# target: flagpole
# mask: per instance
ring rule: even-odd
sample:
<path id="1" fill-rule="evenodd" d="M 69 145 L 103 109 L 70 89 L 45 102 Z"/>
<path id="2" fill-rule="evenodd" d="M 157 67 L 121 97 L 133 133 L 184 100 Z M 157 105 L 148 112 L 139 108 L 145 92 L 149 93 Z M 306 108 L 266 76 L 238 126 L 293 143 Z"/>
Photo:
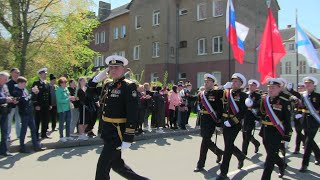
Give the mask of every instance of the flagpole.
<path id="1" fill-rule="evenodd" d="M 232 80 L 231 79 L 231 43 L 229 38 L 228 49 L 228 81 Z M 227 106 L 228 118 L 230 118 L 230 99 L 231 98 L 227 97 Z M 230 23 L 231 16 L 230 18 L 230 13 L 231 9 L 229 4 L 228 9 L 229 7 L 229 25 L 228 38 L 232 37 L 231 36 Z M 230 89 L 226 90 L 230 92 L 226 92 L 230 94 L 228 95 L 231 96 Z"/>
<path id="2" fill-rule="evenodd" d="M 298 21 L 298 12 L 296 8 L 296 21 L 295 36 L 295 45 L 296 49 L 295 47 L 296 57 L 296 88 L 298 92 L 299 73 L 299 62 L 298 47 L 297 41 L 298 39 L 297 29 Z"/>
<path id="3" fill-rule="evenodd" d="M 272 65 L 272 77 L 275 78 L 274 64 L 273 51 L 273 44 L 272 31 L 271 33 L 271 37 L 270 35 L 271 43 L 271 48 L 272 46 L 271 51 Z M 268 12 L 268 17 L 270 17 L 269 10 L 271 11 L 271 0 L 267 0 Z M 272 24 L 270 20 L 269 19 L 269 24 L 270 28 L 272 28 Z"/>

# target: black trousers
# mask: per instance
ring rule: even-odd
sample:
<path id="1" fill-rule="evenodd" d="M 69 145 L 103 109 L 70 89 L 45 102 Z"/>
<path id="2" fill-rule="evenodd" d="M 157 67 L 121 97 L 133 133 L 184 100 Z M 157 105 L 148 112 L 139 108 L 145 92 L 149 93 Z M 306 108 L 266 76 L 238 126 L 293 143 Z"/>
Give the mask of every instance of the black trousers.
<path id="1" fill-rule="evenodd" d="M 252 133 L 255 127 L 254 125 L 252 126 L 246 126 L 243 131 L 242 135 L 243 135 L 242 151 L 246 156 L 248 148 L 250 142 L 254 144 L 256 146 L 260 146 L 259 140 L 258 142 L 255 138 L 254 139 L 253 133 Z"/>
<path id="2" fill-rule="evenodd" d="M 58 112 L 57 114 L 57 106 L 52 106 L 52 108 L 49 112 L 50 114 L 51 126 L 52 130 L 55 130 L 56 126 Z"/>
<path id="3" fill-rule="evenodd" d="M 212 134 L 204 137 L 202 137 L 201 147 L 200 150 L 200 156 L 197 165 L 198 168 L 201 168 L 205 166 L 206 156 L 207 158 L 207 153 L 209 149 L 218 156 L 223 154 L 223 151 L 217 147 L 215 143 L 211 141 Z"/>
<path id="4" fill-rule="evenodd" d="M 231 127 L 224 127 L 223 132 L 224 142 L 225 146 L 222 163 L 220 167 L 221 175 L 227 175 L 232 154 L 236 156 L 239 161 L 243 161 L 244 160 L 246 156 L 234 145 L 234 142 L 238 134 L 241 129 L 241 126 L 239 122 L 238 124 Z"/>
<path id="5" fill-rule="evenodd" d="M 37 135 L 39 138 L 39 134 L 40 122 L 41 124 L 41 138 L 46 137 L 46 133 L 48 129 L 49 117 L 49 107 L 42 107 L 42 105 L 39 111 L 36 110 L 35 112 L 35 116 L 36 128 Z"/>
<path id="6" fill-rule="evenodd" d="M 279 153 L 278 153 L 281 146 L 282 145 L 281 142 L 283 138 L 282 136 L 275 127 L 271 126 L 266 126 L 268 127 L 263 127 L 262 132 L 263 130 L 263 143 L 265 147 L 267 154 L 267 156 L 265 162 L 265 167 L 262 176 L 261 180 L 270 180 L 272 172 L 274 168 L 275 163 L 276 164 L 280 167 L 285 166 L 284 160 L 281 157 L 280 159 Z"/>
<path id="7" fill-rule="evenodd" d="M 109 180 L 110 178 L 110 174 L 109 176 L 110 170 L 111 168 L 120 175 L 127 179 L 134 180 L 146 180 L 147 178 L 141 176 L 135 173 L 130 167 L 125 164 L 123 159 L 121 157 L 121 150 L 117 150 L 116 144 L 120 144 L 110 140 L 108 141 L 104 141 L 104 146 L 98 161 L 95 180 Z"/>
<path id="8" fill-rule="evenodd" d="M 169 112 L 170 110 L 170 127 L 177 127 L 177 124 L 178 112 L 179 111 L 175 110 L 170 109 Z"/>
<path id="9" fill-rule="evenodd" d="M 309 165 L 309 161 L 311 154 L 312 150 L 313 151 L 316 159 L 319 160 L 320 160 L 320 150 L 318 146 L 314 140 L 315 135 L 316 136 L 318 129 L 319 128 L 314 128 L 310 129 L 305 129 L 306 140 L 305 141 L 305 146 L 302 165 L 308 166 Z"/>
<path id="10" fill-rule="evenodd" d="M 302 133 L 303 127 L 302 128 L 302 123 L 300 122 L 301 121 L 296 119 L 294 120 L 295 130 L 297 134 L 295 141 L 295 151 L 299 151 L 300 149 L 301 142 L 302 142 L 304 146 L 305 144 L 305 137 Z"/>

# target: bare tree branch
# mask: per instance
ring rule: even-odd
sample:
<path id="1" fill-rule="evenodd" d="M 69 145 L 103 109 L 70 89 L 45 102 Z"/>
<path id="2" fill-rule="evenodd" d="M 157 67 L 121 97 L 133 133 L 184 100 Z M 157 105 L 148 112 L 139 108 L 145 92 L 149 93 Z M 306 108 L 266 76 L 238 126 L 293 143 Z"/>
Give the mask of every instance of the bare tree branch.
<path id="1" fill-rule="evenodd" d="M 60 1 L 61 0 L 59 0 L 55 2 L 53 1 L 55 0 L 50 0 L 46 6 L 44 8 L 40 14 L 31 27 L 29 32 L 27 33 L 31 34 L 32 32 L 36 27 L 38 22 L 42 17 L 46 11 L 48 7 L 54 3 L 56 3 Z"/>

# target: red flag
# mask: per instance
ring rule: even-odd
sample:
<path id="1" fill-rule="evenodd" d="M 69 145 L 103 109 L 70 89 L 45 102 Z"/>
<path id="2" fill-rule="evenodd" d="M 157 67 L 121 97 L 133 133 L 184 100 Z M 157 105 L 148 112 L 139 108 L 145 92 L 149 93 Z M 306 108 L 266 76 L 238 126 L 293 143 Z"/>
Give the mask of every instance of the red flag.
<path id="1" fill-rule="evenodd" d="M 286 54 L 286 51 L 279 31 L 277 25 L 270 8 L 268 8 L 268 16 L 263 34 L 260 46 L 259 54 L 258 59 L 258 70 L 261 74 L 261 82 L 262 84 L 266 83 L 267 78 L 271 77 L 275 78 L 276 76 L 276 66 L 284 55 Z"/>

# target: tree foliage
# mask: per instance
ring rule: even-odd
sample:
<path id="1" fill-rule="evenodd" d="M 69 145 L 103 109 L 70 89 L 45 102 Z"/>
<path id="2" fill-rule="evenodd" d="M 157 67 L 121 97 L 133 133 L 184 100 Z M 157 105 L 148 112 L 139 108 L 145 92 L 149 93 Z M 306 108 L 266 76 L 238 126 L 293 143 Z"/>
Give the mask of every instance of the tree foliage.
<path id="1" fill-rule="evenodd" d="M 49 67 L 49 73 L 55 73 L 59 75 L 73 74 L 71 71 L 81 70 L 82 65 L 94 58 L 95 53 L 87 47 L 91 38 L 90 34 L 94 28 L 98 25 L 98 21 L 95 19 L 93 14 L 88 10 L 91 4 L 91 0 L 67 0 L 69 1 L 58 0 L 0 0 L 0 22 L 3 26 L 11 35 L 9 42 L 4 43 L 0 41 L 0 46 L 8 50 L 5 52 L 10 52 L 14 58 L 12 63 L 2 64 L 3 68 L 10 68 L 11 64 L 19 67 L 22 73 L 28 76 L 33 76 L 38 68 L 43 67 Z M 1 51 L 0 57 L 5 54 Z"/>

